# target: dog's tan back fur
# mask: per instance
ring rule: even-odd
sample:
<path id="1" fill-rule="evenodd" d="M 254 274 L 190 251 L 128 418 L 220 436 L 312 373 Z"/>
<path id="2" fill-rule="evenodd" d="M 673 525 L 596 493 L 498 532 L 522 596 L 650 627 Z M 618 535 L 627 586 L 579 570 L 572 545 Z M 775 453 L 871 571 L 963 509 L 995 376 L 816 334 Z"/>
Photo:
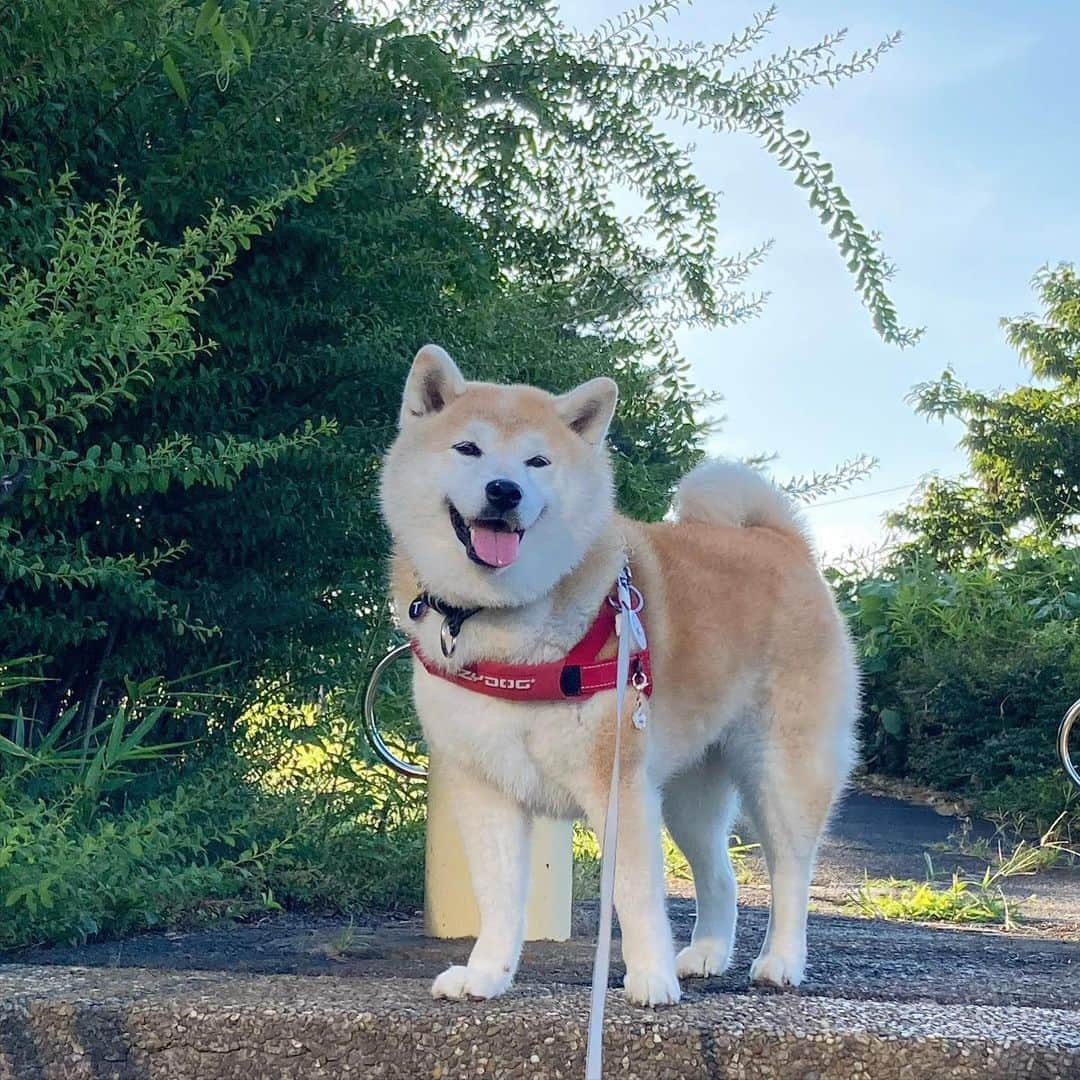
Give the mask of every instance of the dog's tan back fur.
<path id="1" fill-rule="evenodd" d="M 846 632 L 803 538 L 762 527 L 735 528 L 688 522 L 630 526 L 635 578 L 648 598 L 648 614 L 658 681 L 677 689 L 681 706 L 676 712 L 699 711 L 704 704 L 722 697 L 741 671 L 770 667 L 816 666 L 845 645 Z"/>

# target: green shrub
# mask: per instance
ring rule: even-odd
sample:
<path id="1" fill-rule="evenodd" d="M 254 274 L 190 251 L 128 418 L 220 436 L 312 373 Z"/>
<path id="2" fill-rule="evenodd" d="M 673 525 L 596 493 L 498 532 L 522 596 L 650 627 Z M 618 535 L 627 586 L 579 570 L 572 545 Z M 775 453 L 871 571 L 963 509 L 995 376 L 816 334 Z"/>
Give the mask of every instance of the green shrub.
<path id="1" fill-rule="evenodd" d="M 12 738 L 0 737 L 0 948 L 111 936 L 164 925 L 296 906 L 343 911 L 417 906 L 423 893 L 423 791 L 389 783 L 385 771 L 363 764 L 354 739 L 326 729 L 319 717 L 273 716 L 229 750 L 194 744 L 153 744 L 149 741 L 165 713 L 197 709 L 202 699 L 154 680 L 134 686 L 112 716 L 84 737 L 79 728 L 67 735 L 62 721 L 42 740 L 28 740 L 25 724 L 15 723 Z M 0 665 L 0 693 L 28 680 L 26 665 Z M 73 705 L 65 712 L 68 721 L 80 711 Z M 298 760 L 301 748 L 318 756 Z"/>
<path id="2" fill-rule="evenodd" d="M 869 575 L 831 573 L 856 637 L 865 678 L 861 730 L 865 759 L 870 768 L 974 798 L 985 811 L 1024 818 L 1027 828 L 1044 831 L 1069 798 L 1068 784 L 1055 755 L 1055 735 L 1062 715 L 1080 691 L 1080 550 L 1031 546 L 1007 562 L 983 568 L 945 570 L 932 560 L 915 558 Z"/>
<path id="3" fill-rule="evenodd" d="M 676 478 L 698 459 L 703 443 L 702 403 L 674 341 L 680 326 L 732 322 L 757 313 L 762 299 L 743 290 L 763 251 L 723 253 L 717 201 L 668 130 L 668 114 L 721 131 L 750 132 L 798 185 L 842 254 L 880 333 L 899 344 L 910 340 L 885 292 L 889 265 L 805 131 L 787 129 L 784 111 L 811 88 L 869 71 L 895 40 L 841 59 L 836 38 L 756 59 L 743 55 L 766 36 L 769 14 L 727 42 L 670 44 L 653 30 L 674 5 L 647 6 L 587 35 L 562 22 L 550 3 L 513 0 L 380 3 L 375 0 L 6 0 L 0 37 L 0 656 L 33 651 L 49 679 L 20 702 L 38 734 L 52 725 L 70 695 L 108 714 L 130 679 L 182 676 L 217 664 L 230 721 L 271 681 L 294 704 L 353 689 L 365 676 L 366 649 L 384 647 L 384 536 L 375 499 L 380 455 L 391 439 L 408 359 L 425 340 L 448 344 L 469 374 L 565 388 L 596 374 L 617 376 L 622 402 L 612 433 L 621 505 L 639 515 L 661 516 Z M 641 212 L 619 216 L 612 198 L 629 187 Z"/>
<path id="4" fill-rule="evenodd" d="M 89 819 L 73 812 L 71 800 L 56 806 L 19 797 L 7 789 L 0 793 L 0 948 L 112 936 L 175 923 L 298 906 L 343 912 L 419 905 L 422 896 L 423 830 L 421 821 L 380 833 L 365 818 L 323 814 L 300 798 L 257 791 L 241 777 L 235 760 L 209 760 L 138 806 L 102 811 Z"/>

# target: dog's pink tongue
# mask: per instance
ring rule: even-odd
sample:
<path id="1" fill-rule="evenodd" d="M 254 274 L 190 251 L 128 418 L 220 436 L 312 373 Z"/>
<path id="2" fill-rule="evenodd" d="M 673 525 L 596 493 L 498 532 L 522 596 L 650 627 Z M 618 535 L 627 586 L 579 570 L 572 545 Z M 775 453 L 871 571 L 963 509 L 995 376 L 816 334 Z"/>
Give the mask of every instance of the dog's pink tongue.
<path id="1" fill-rule="evenodd" d="M 476 525 L 471 528 L 471 541 L 476 555 L 484 562 L 495 567 L 505 567 L 513 563 L 518 557 L 520 538 L 518 533 L 510 531 L 500 531 Z"/>

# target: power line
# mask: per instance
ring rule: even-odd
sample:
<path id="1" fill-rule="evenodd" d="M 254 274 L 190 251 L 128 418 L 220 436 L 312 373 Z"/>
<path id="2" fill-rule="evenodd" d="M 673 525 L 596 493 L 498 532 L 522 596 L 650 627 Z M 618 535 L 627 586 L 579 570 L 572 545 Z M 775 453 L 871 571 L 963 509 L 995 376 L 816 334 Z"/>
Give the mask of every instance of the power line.
<path id="1" fill-rule="evenodd" d="M 875 497 L 881 495 L 910 490 L 920 483 L 922 478 L 918 478 L 905 484 L 869 492 L 807 504 L 803 509 L 809 509 Z"/>

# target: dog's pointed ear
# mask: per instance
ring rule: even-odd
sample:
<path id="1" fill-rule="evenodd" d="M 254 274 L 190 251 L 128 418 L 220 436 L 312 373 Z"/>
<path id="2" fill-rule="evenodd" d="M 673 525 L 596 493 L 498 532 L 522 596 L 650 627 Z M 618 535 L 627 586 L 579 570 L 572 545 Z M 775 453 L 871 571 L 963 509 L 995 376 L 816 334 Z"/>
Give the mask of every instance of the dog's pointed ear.
<path id="1" fill-rule="evenodd" d="M 466 381 L 449 354 L 438 345 L 428 344 L 420 349 L 414 358 L 404 389 L 399 425 L 403 427 L 411 421 L 440 411 L 454 399 L 465 392 Z"/>
<path id="2" fill-rule="evenodd" d="M 571 391 L 555 398 L 555 409 L 567 425 L 586 442 L 597 445 L 602 443 L 614 414 L 618 398 L 617 384 L 610 378 L 598 377 L 583 384 Z"/>

